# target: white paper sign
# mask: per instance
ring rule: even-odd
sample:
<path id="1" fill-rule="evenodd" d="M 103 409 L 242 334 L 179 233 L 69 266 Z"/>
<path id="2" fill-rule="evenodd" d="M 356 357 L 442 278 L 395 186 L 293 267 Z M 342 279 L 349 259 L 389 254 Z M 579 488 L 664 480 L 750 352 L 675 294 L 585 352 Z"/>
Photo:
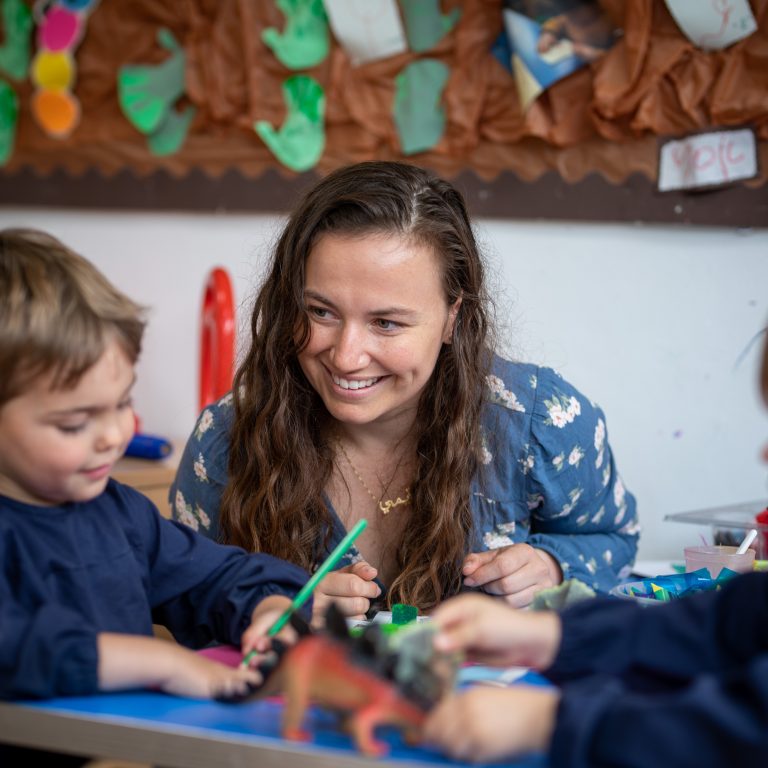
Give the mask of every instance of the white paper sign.
<path id="1" fill-rule="evenodd" d="M 758 28 L 748 0 L 666 0 L 667 7 L 682 31 L 695 45 L 706 50 L 721 49 L 753 33 Z"/>
<path id="2" fill-rule="evenodd" d="M 409 49 L 396 0 L 324 0 L 324 6 L 335 37 L 348 54 L 353 66 L 399 54 Z"/>
<path id="3" fill-rule="evenodd" d="M 666 191 L 719 185 L 754 177 L 757 173 L 757 157 L 754 133 L 748 129 L 720 131 L 690 136 L 682 140 L 669 141 L 661 147 L 658 181 L 658 191 Z"/>

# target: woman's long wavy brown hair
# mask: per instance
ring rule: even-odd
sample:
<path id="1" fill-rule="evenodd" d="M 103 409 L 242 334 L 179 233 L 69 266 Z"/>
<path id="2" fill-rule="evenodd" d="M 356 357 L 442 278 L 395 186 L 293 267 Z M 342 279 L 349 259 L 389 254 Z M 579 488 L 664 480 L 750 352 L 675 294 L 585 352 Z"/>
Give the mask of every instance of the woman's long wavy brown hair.
<path id="1" fill-rule="evenodd" d="M 411 518 L 397 546 L 399 575 L 389 587 L 389 603 L 403 602 L 426 610 L 458 590 L 461 584 L 461 564 L 471 545 L 473 531 L 469 485 L 478 467 L 481 410 L 486 374 L 490 363 L 488 314 L 481 259 L 463 198 L 453 186 L 418 167 L 392 162 L 366 162 L 342 168 L 327 176 L 305 195 L 286 225 L 275 248 L 267 276 L 255 300 L 251 321 L 252 343 L 233 381 L 235 416 L 229 459 L 230 481 L 223 497 L 220 521 L 225 540 L 251 550 L 271 553 L 311 570 L 327 549 L 333 521 L 322 495 L 332 473 L 335 452 L 322 435 L 328 415 L 323 402 L 305 378 L 298 362 L 298 353 L 307 343 L 310 331 L 303 300 L 306 260 L 318 238 L 323 234 L 361 235 L 375 233 L 397 234 L 431 247 L 440 260 L 447 305 L 461 298 L 451 344 L 443 345 L 432 375 L 421 397 L 416 419 L 417 455 Z"/>

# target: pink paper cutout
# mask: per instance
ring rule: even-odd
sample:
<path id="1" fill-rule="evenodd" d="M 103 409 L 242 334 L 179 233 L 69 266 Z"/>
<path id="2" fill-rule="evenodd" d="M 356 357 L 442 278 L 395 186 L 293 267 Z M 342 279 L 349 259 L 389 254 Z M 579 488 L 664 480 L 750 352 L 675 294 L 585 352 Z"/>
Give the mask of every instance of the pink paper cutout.
<path id="1" fill-rule="evenodd" d="M 50 9 L 44 18 L 38 30 L 39 46 L 55 52 L 65 50 L 74 46 L 80 37 L 81 27 L 81 17 L 64 8 L 56 7 Z"/>

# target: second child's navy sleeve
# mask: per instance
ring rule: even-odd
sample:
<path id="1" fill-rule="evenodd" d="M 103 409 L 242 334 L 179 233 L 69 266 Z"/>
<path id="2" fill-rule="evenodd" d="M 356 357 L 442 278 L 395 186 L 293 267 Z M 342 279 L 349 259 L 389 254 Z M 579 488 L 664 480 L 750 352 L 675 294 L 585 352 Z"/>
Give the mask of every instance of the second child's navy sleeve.
<path id="1" fill-rule="evenodd" d="M 737 577 L 720 589 L 647 609 L 628 601 L 605 598 L 580 603 L 562 612 L 563 642 L 554 664 L 545 674 L 563 687 L 550 754 L 552 768 L 604 765 L 652 768 L 663 765 L 698 768 L 718 768 L 725 765 L 763 766 L 768 747 L 768 574 L 756 573 Z"/>
<path id="2" fill-rule="evenodd" d="M 764 653 L 743 666 L 721 675 L 709 673 L 698 676 L 688 685 L 662 693 L 646 693 L 629 688 L 622 680 L 597 675 L 568 684 L 563 688 L 550 749 L 550 768 L 590 768 L 594 766 L 613 766 L 617 768 L 657 768 L 662 765 L 680 768 L 764 767 L 768 749 L 768 654 Z"/>
<path id="3" fill-rule="evenodd" d="M 701 673 L 710 672 L 720 673 L 741 668 L 762 652 L 768 655 L 768 574 L 754 573 L 736 577 L 717 591 L 705 592 L 658 606 L 643 607 L 631 601 L 605 597 L 578 603 L 561 614 L 563 640 L 556 661 L 546 673 L 549 678 L 559 683 L 595 674 L 606 674 L 623 678 L 628 683 L 635 681 L 644 688 L 664 689 L 686 683 Z"/>

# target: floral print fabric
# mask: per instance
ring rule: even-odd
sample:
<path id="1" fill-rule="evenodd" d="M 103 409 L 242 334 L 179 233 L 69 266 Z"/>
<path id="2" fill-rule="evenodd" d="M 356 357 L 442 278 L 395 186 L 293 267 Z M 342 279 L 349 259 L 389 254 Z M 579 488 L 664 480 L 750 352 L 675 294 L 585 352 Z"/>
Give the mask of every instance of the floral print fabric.
<path id="1" fill-rule="evenodd" d="M 607 591 L 628 573 L 636 553 L 639 530 L 634 497 L 626 490 L 614 464 L 602 411 L 551 369 L 507 361 L 497 356 L 487 382 L 488 401 L 483 414 L 480 468 L 472 484 L 470 500 L 476 529 L 472 551 L 488 550 L 523 542 L 550 553 L 560 564 L 565 578 L 577 578 L 598 591 Z M 213 538 L 218 538 L 218 511 L 227 476 L 229 433 L 233 412 L 231 393 L 203 411 L 186 446 L 170 496 L 174 518 Z M 346 532 L 334 512 L 335 525 L 330 547 L 334 547 Z M 338 567 L 360 557 L 355 550 Z"/>

